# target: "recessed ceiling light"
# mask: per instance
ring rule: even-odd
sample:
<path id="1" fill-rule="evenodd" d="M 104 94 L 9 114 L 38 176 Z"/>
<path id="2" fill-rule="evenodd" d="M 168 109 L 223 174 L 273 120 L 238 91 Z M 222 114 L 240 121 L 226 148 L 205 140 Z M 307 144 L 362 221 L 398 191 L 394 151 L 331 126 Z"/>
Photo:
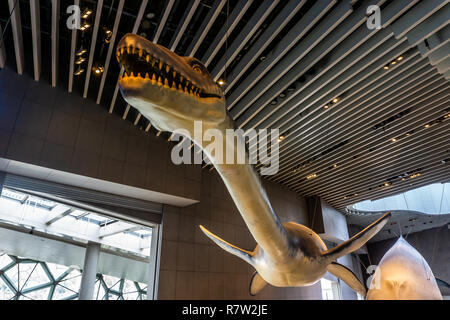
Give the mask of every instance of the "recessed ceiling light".
<path id="1" fill-rule="evenodd" d="M 76 52 L 76 56 L 80 56 L 87 52 L 87 49 L 83 48 L 81 48 Z"/>
<path id="2" fill-rule="evenodd" d="M 397 139 L 396 138 L 392 138 L 391 141 L 393 142 L 397 142 Z"/>
<path id="3" fill-rule="evenodd" d="M 85 9 L 81 16 L 83 19 L 87 19 L 93 12 L 91 9 Z"/>
<path id="4" fill-rule="evenodd" d="M 223 79 L 219 79 L 217 82 L 218 85 L 221 86 L 225 85 L 225 81 Z"/>
<path id="5" fill-rule="evenodd" d="M 339 97 L 338 99 L 337 97 L 332 100 L 333 103 L 337 103 L 339 101 Z"/>
<path id="6" fill-rule="evenodd" d="M 95 75 L 100 75 L 104 72 L 104 68 L 101 66 L 94 66 L 93 68 L 92 66 L 92 70 L 94 74 Z"/>
<path id="7" fill-rule="evenodd" d="M 391 65 L 395 65 L 397 62 L 396 61 L 392 61 L 391 64 Z"/>
<path id="8" fill-rule="evenodd" d="M 389 70 L 389 66 L 387 65 L 385 66 L 384 67 L 385 70 Z"/>
<path id="9" fill-rule="evenodd" d="M 74 72 L 74 75 L 78 76 L 78 75 L 82 74 L 85 70 L 80 67 Z"/>
<path id="10" fill-rule="evenodd" d="M 79 65 L 83 63 L 85 60 L 86 62 L 86 58 L 82 57 L 78 58 L 75 62 L 75 64 Z"/>
<path id="11" fill-rule="evenodd" d="M 402 61 L 403 60 L 403 56 L 399 56 L 397 59 L 397 61 Z"/>
<path id="12" fill-rule="evenodd" d="M 313 179 L 317 177 L 317 174 L 314 173 L 309 175 L 305 178 L 308 180 L 309 180 Z"/>
<path id="13" fill-rule="evenodd" d="M 328 109 L 329 107 L 330 106 L 326 105 L 325 104 L 324 109 Z"/>

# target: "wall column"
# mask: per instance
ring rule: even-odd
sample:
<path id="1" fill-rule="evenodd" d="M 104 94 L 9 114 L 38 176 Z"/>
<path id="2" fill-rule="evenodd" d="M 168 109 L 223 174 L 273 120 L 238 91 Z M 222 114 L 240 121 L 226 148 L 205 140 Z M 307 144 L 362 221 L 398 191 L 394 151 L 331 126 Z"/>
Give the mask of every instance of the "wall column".
<path id="1" fill-rule="evenodd" d="M 97 268 L 100 250 L 100 244 L 91 242 L 87 242 L 84 264 L 82 275 L 80 290 L 79 295 L 79 300 L 93 300 L 94 289 L 96 280 Z"/>
<path id="2" fill-rule="evenodd" d="M 162 236 L 162 225 L 159 225 L 152 228 L 152 233 L 149 262 L 149 267 L 147 293 L 147 300 L 157 300 L 158 287 L 159 271 L 159 265 L 160 255 Z"/>

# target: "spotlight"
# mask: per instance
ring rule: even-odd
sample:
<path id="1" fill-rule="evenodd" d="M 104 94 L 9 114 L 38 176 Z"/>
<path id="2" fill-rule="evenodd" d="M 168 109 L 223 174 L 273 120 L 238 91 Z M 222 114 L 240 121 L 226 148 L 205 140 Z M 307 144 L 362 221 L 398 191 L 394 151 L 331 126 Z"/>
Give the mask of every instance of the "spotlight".
<path id="1" fill-rule="evenodd" d="M 389 70 L 389 66 L 387 65 L 385 66 L 384 67 L 385 70 Z"/>
<path id="2" fill-rule="evenodd" d="M 427 124 L 423 127 L 428 128 L 432 125 L 429 123 Z"/>
<path id="3" fill-rule="evenodd" d="M 86 21 L 80 28 L 80 30 L 84 32 L 85 31 L 92 26 L 88 23 Z"/>
<path id="4" fill-rule="evenodd" d="M 403 56 L 399 56 L 397 59 L 397 61 L 402 61 L 404 57 Z"/>
<path id="5" fill-rule="evenodd" d="M 81 16 L 83 19 L 87 19 L 93 12 L 93 11 L 89 9 L 85 9 Z"/>
<path id="6" fill-rule="evenodd" d="M 339 101 L 339 97 L 338 99 L 337 97 L 332 100 L 333 103 L 337 103 Z"/>
<path id="7" fill-rule="evenodd" d="M 391 186 L 392 183 L 388 182 L 386 182 L 385 181 L 384 186 L 387 187 Z"/>
<path id="8" fill-rule="evenodd" d="M 391 64 L 391 65 L 395 65 L 397 62 L 396 61 L 392 61 Z"/>
<path id="9" fill-rule="evenodd" d="M 223 79 L 219 79 L 217 82 L 218 85 L 221 86 L 225 85 L 225 81 Z"/>
<path id="10" fill-rule="evenodd" d="M 330 107 L 327 105 L 326 105 L 322 108 L 327 109 Z"/>
<path id="11" fill-rule="evenodd" d="M 105 43 L 109 44 L 112 36 L 112 31 L 109 29 L 105 27 L 104 26 L 103 30 L 105 34 L 105 40 L 104 38 Z"/>
<path id="12" fill-rule="evenodd" d="M 85 60 L 86 62 L 86 58 L 82 57 L 78 58 L 75 62 L 75 64 L 79 65 L 83 63 Z"/>
<path id="13" fill-rule="evenodd" d="M 393 142 L 397 142 L 397 139 L 396 138 L 392 138 L 391 141 Z"/>
<path id="14" fill-rule="evenodd" d="M 77 76 L 82 74 L 85 70 L 80 67 L 74 72 L 75 73 L 73 74 Z"/>
<path id="15" fill-rule="evenodd" d="M 317 174 L 314 173 L 309 175 L 305 178 L 308 180 L 309 180 L 313 179 L 317 177 Z"/>
<path id="16" fill-rule="evenodd" d="M 92 70 L 94 74 L 95 75 L 100 75 L 104 72 L 104 68 L 101 66 L 94 66 L 93 68 L 92 66 Z"/>
<path id="17" fill-rule="evenodd" d="M 283 141 L 285 137 L 282 135 L 278 137 L 278 142 L 279 142 Z"/>
<path id="18" fill-rule="evenodd" d="M 338 166 L 338 164 L 334 164 L 333 167 L 333 168 L 337 168 Z"/>
<path id="19" fill-rule="evenodd" d="M 81 48 L 76 52 L 76 56 L 81 56 L 87 52 L 87 49 Z"/>

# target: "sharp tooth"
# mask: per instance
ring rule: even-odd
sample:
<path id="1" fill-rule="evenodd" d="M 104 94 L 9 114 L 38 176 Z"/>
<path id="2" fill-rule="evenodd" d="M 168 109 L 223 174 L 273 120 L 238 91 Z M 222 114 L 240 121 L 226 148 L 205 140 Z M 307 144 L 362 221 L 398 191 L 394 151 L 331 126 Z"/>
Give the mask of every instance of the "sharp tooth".
<path id="1" fill-rule="evenodd" d="M 184 79 L 180 74 L 180 83 L 182 83 Z"/>
<path id="2" fill-rule="evenodd" d="M 132 77 L 134 77 L 134 73 L 132 71 L 130 75 Z"/>
<path id="3" fill-rule="evenodd" d="M 141 58 L 143 54 L 143 50 L 141 49 L 139 49 L 139 55 Z"/>
<path id="4" fill-rule="evenodd" d="M 176 84 L 173 80 L 172 85 L 172 87 L 171 88 L 176 90 Z"/>
<path id="5" fill-rule="evenodd" d="M 162 85 L 162 81 L 161 77 L 158 77 L 158 85 Z"/>
<path id="6" fill-rule="evenodd" d="M 130 54 L 131 50 L 131 48 L 129 47 L 127 47 L 127 53 Z"/>
<path id="7" fill-rule="evenodd" d="M 159 69 L 162 70 L 162 68 L 163 64 L 161 60 L 159 62 Z"/>
<path id="8" fill-rule="evenodd" d="M 186 86 L 184 89 L 184 93 L 188 94 L 188 91 Z"/>
<path id="9" fill-rule="evenodd" d="M 139 73 L 138 72 L 137 77 L 141 77 L 141 73 Z"/>
<path id="10" fill-rule="evenodd" d="M 154 73 L 152 76 L 152 82 L 156 82 L 156 77 Z"/>
<path id="11" fill-rule="evenodd" d="M 150 56 L 148 55 L 147 54 L 146 58 L 147 64 L 150 60 Z"/>
<path id="12" fill-rule="evenodd" d="M 121 55 L 122 55 L 124 51 L 124 47 L 123 46 L 120 50 Z"/>
<path id="13" fill-rule="evenodd" d="M 178 90 L 181 91 L 183 91 L 183 89 L 180 83 L 178 86 Z"/>
<path id="14" fill-rule="evenodd" d="M 173 78 L 177 77 L 176 76 L 176 72 L 174 70 L 173 72 Z"/>
<path id="15" fill-rule="evenodd" d="M 165 78 L 164 83 L 164 87 L 170 88 L 169 87 L 169 85 L 168 80 L 169 79 Z"/>
<path id="16" fill-rule="evenodd" d="M 132 47 L 132 54 L 134 54 L 136 50 L 136 48 L 134 47 Z"/>
<path id="17" fill-rule="evenodd" d="M 170 69 L 170 68 L 167 64 L 166 66 L 166 73 L 169 73 Z"/>

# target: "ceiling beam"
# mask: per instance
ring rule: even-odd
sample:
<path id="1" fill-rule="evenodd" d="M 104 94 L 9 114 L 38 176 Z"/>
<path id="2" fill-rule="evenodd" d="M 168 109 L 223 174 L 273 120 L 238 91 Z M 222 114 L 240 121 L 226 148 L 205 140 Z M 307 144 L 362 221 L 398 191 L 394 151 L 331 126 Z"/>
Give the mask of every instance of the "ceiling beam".
<path id="1" fill-rule="evenodd" d="M 448 134 L 443 136 L 436 132 L 429 134 L 429 138 L 422 137 L 420 145 L 409 146 L 407 145 L 395 148 L 387 149 L 388 157 L 381 157 L 381 160 L 386 164 L 381 167 L 372 161 L 367 167 L 364 172 L 356 172 L 353 181 L 343 180 L 337 176 L 327 182 L 321 182 L 311 194 L 318 192 L 325 194 L 331 189 L 335 191 L 333 195 L 329 195 L 329 199 L 337 201 L 345 201 L 346 196 L 357 193 L 357 196 L 363 196 L 368 193 L 376 193 L 391 186 L 391 185 L 384 186 L 384 183 L 388 182 L 388 178 L 398 176 L 419 168 L 421 169 L 421 177 L 433 167 L 438 167 L 443 166 L 441 160 L 443 159 L 442 155 L 445 151 L 444 140 L 450 138 Z M 404 182 L 399 179 L 392 182 L 392 185 L 399 183 Z M 406 180 L 409 181 L 415 181 L 413 177 Z M 350 167 L 346 165 L 346 170 Z"/>
<path id="2" fill-rule="evenodd" d="M 318 177 L 312 181 L 302 181 L 294 184 L 301 184 L 301 188 L 306 188 L 314 193 L 314 189 L 311 185 L 328 179 L 329 168 L 335 163 L 339 164 L 340 168 L 348 167 L 349 162 L 355 161 L 364 163 L 364 167 L 352 167 L 350 176 L 339 179 L 343 184 L 345 179 L 355 180 L 357 172 L 364 174 L 365 170 L 368 166 L 368 162 L 371 157 L 375 162 L 379 161 L 377 166 L 380 167 L 381 159 L 384 155 L 393 156 L 388 152 L 383 151 L 380 147 L 383 144 L 388 146 L 397 147 L 408 141 L 413 141 L 415 144 L 419 139 L 421 133 L 419 129 L 427 129 L 423 126 L 432 120 L 442 114 L 442 99 L 446 99 L 449 93 L 444 81 L 434 74 L 432 78 L 427 77 L 424 81 L 420 82 L 409 91 L 407 96 L 402 102 L 386 104 L 373 117 L 367 116 L 361 119 L 373 123 L 375 116 L 381 119 L 387 110 L 404 110 L 404 106 L 414 106 L 414 112 L 402 121 L 398 120 L 397 125 L 390 128 L 388 136 L 382 131 L 375 131 L 369 127 L 364 127 L 363 131 L 358 133 L 358 124 L 352 127 L 352 132 L 357 134 L 349 144 L 339 150 L 334 156 L 330 155 L 326 158 L 322 158 L 303 169 L 297 174 L 291 176 L 290 180 L 295 181 L 295 176 L 302 178 L 302 172 L 307 172 L 316 173 Z M 442 88 L 433 90 L 437 86 L 434 84 L 424 88 L 425 81 L 437 83 Z M 400 139 L 410 130 L 414 130 L 414 135 L 410 138 Z M 395 143 L 391 141 L 392 136 L 399 139 Z M 334 179 L 340 175 L 333 174 Z M 342 173 L 342 169 L 338 168 L 338 172 Z M 367 157 L 367 153 L 372 154 Z"/>
<path id="3" fill-rule="evenodd" d="M 190 44 L 186 52 L 186 55 L 193 57 L 197 51 L 216 19 L 225 4 L 226 4 L 227 0 L 215 0 L 213 5 L 209 11 L 207 15 L 203 20 L 203 22 Z"/>
<path id="4" fill-rule="evenodd" d="M 392 39 L 389 43 L 389 47 L 398 45 L 400 42 L 394 39 L 389 29 L 384 29 L 378 32 L 371 32 L 365 25 L 361 25 L 350 37 L 348 37 L 336 48 L 331 51 L 327 61 L 321 65 L 321 68 L 312 74 L 308 74 L 308 81 L 304 83 L 295 83 L 289 87 L 294 90 L 282 92 L 284 96 L 280 97 L 280 93 L 270 101 L 277 103 L 270 107 L 256 103 L 252 104 L 236 121 L 238 128 L 245 126 L 252 128 L 254 127 L 277 111 L 281 110 L 285 110 L 285 104 L 293 100 L 304 100 L 316 92 L 311 92 L 307 97 L 304 93 L 306 88 L 312 83 L 317 84 L 316 80 L 320 80 L 328 82 L 332 80 L 348 68 L 362 59 L 378 46 L 386 43 L 387 39 Z M 305 57 L 305 62 L 300 62 L 299 69 L 302 65 L 305 71 L 308 70 L 308 57 Z M 273 91 L 279 91 L 277 83 Z M 365 61 L 369 63 L 378 57 L 376 56 L 371 60 Z M 298 76 L 302 75 L 301 71 Z M 263 95 L 258 101 L 262 99 Z"/>
<path id="5" fill-rule="evenodd" d="M 98 0 L 94 25 L 92 33 L 91 43 L 89 51 L 89 56 L 88 63 L 86 71 L 86 75 L 83 96 L 83 98 L 86 98 L 88 93 L 90 78 L 92 71 L 91 72 L 95 52 L 98 33 L 101 16 L 103 3 L 103 0 Z"/>
<path id="6" fill-rule="evenodd" d="M 294 144 L 291 146 L 285 146 L 283 140 L 283 147 L 287 148 L 281 159 L 282 166 L 286 168 L 286 172 L 280 175 L 288 174 L 289 168 L 295 164 L 298 160 L 293 159 L 291 154 L 295 153 L 295 157 L 300 156 L 300 148 L 307 148 L 313 145 L 317 149 L 306 155 L 303 150 L 303 158 L 307 158 L 311 157 L 315 154 L 319 154 L 329 148 L 329 137 L 332 136 L 338 141 L 345 141 L 345 139 L 354 138 L 360 139 L 364 137 L 368 138 L 373 137 L 373 129 L 369 126 L 365 126 L 362 132 L 358 131 L 365 122 L 367 122 L 367 118 L 359 114 L 364 112 L 370 115 L 379 114 L 381 118 L 384 116 L 377 111 L 388 110 L 392 113 L 392 105 L 389 109 L 378 107 L 376 113 L 370 111 L 370 107 L 382 103 L 383 101 L 387 102 L 399 97 L 401 93 L 406 91 L 401 89 L 409 84 L 413 83 L 422 75 L 427 78 L 437 75 L 428 67 L 424 68 L 419 65 L 418 69 L 417 67 L 402 73 L 386 82 L 382 81 L 383 86 L 375 85 L 362 96 L 358 96 L 342 104 L 338 107 L 339 111 L 333 112 L 333 118 L 337 120 L 331 126 L 314 135 L 310 130 L 302 135 L 307 135 L 307 142 L 299 141 L 303 139 L 293 139 Z M 310 115 L 305 122 L 310 122 L 314 121 L 317 125 L 314 129 L 320 130 L 320 125 L 326 125 L 328 118 L 325 113 L 332 111 L 322 109 L 320 121 L 317 115 L 315 121 Z M 347 133 L 351 127 L 354 134 L 358 133 L 358 137 L 352 136 L 346 136 L 342 133 L 336 132 L 337 125 L 343 125 L 350 122 L 352 126 L 347 126 Z M 314 165 L 327 161 L 328 157 L 315 161 Z M 337 162 L 341 158 L 336 158 L 333 162 Z M 397 83 L 402 83 L 402 85 L 395 87 Z M 393 86 L 396 90 L 392 91 Z M 353 119 L 357 116 L 357 120 Z"/>
<path id="7" fill-rule="evenodd" d="M 142 0 L 140 8 L 137 16 L 131 33 L 136 34 L 139 28 L 142 19 L 146 9 L 148 2 L 148 0 Z M 125 68 L 121 67 L 115 89 L 113 95 L 109 110 L 110 115 L 113 112 L 117 97 L 119 89 L 119 85 L 118 84 L 123 74 Z"/>
<path id="8" fill-rule="evenodd" d="M 398 19 L 392 25 L 393 30 L 396 38 L 399 39 L 404 36 L 412 29 L 418 25 L 426 19 L 435 12 L 448 3 L 448 0 L 429 0 L 425 1 L 421 1 Z"/>
<path id="9" fill-rule="evenodd" d="M 113 228 L 116 229 L 111 231 L 107 230 L 103 231 L 103 230 L 100 231 L 99 238 L 103 238 L 115 235 L 120 233 L 133 231 L 138 230 L 143 228 L 139 226 L 135 226 L 129 227 L 131 226 L 124 226 L 126 227 L 118 228 Z"/>
<path id="10" fill-rule="evenodd" d="M 253 2 L 253 0 L 240 0 L 233 10 L 231 14 L 227 19 L 227 21 L 222 27 L 205 54 L 203 56 L 201 60 L 207 68 L 217 53 L 221 48 L 228 38 L 229 35 L 234 29 Z"/>
<path id="11" fill-rule="evenodd" d="M 51 32 L 51 44 L 52 66 L 52 87 L 56 87 L 58 78 L 58 73 L 59 51 L 59 29 L 60 7 L 60 0 L 52 0 L 52 9 Z"/>
<path id="12" fill-rule="evenodd" d="M 335 4 L 337 0 L 324 0 L 322 1 L 317 1 L 294 26 L 279 42 L 276 47 L 269 52 L 263 61 L 261 61 L 231 93 L 227 98 L 227 106 L 231 111 L 234 106 L 259 80 L 304 36 L 307 32 L 313 28 L 314 24 L 318 22 Z M 340 6 L 343 6 L 348 7 L 347 3 Z M 315 31 L 318 28 L 314 28 Z"/>
<path id="13" fill-rule="evenodd" d="M 252 16 L 244 27 L 239 33 L 234 41 L 230 45 L 227 49 L 224 55 L 218 62 L 211 73 L 211 75 L 215 81 L 217 81 L 230 63 L 238 54 L 255 33 L 275 7 L 279 4 L 279 0 L 264 0 Z"/>
<path id="14" fill-rule="evenodd" d="M 293 138 L 294 143 L 290 146 L 284 144 L 285 140 L 283 140 L 282 148 L 288 148 L 282 154 L 281 160 L 282 168 L 277 176 L 275 180 L 281 179 L 290 175 L 291 167 L 298 163 L 299 159 L 291 159 L 291 148 L 300 156 L 300 147 L 307 148 L 318 145 L 323 148 L 319 149 L 306 155 L 304 151 L 302 153 L 302 158 L 307 159 L 329 148 L 328 138 L 330 134 L 338 141 L 344 141 L 344 137 L 333 131 L 339 125 L 345 125 L 345 123 L 354 123 L 353 115 L 365 105 L 367 109 L 374 104 L 387 99 L 389 93 L 389 89 L 397 83 L 408 82 L 412 82 L 411 74 L 425 74 L 431 70 L 426 64 L 424 59 L 417 59 L 418 55 L 416 55 L 416 66 L 411 69 L 407 63 L 401 68 L 390 74 L 383 76 L 368 77 L 370 81 L 356 82 L 351 85 L 361 89 L 364 95 L 355 95 L 350 99 L 343 99 L 341 103 L 335 111 L 318 107 L 314 107 L 318 114 L 309 114 L 302 122 L 303 131 Z M 323 126 L 327 126 L 330 111 L 332 112 L 334 121 L 332 125 L 328 125 L 327 130 L 323 130 Z M 354 130 L 360 128 L 362 124 L 355 123 Z M 338 158 L 332 158 L 332 162 L 338 162 Z M 364 121 L 364 115 L 357 118 Z M 366 132 L 372 132 L 369 127 Z M 424 67 L 429 71 L 423 71 Z M 307 140 L 303 140 L 304 135 Z M 375 96 L 377 97 L 371 100 Z"/>
<path id="15" fill-rule="evenodd" d="M 100 104 L 103 91 L 111 59 L 113 51 L 115 47 L 115 42 L 118 31 L 119 26 L 124 4 L 124 0 L 120 0 L 118 6 L 115 19 L 111 37 L 105 62 L 104 71 L 101 80 L 97 98 L 96 103 Z"/>
<path id="16" fill-rule="evenodd" d="M 30 1 L 30 9 L 31 27 L 32 35 L 33 51 L 34 73 L 34 80 L 39 82 L 41 71 L 41 40 L 40 36 L 41 32 L 40 27 L 40 0 L 36 0 L 34 1 Z"/>
<path id="17" fill-rule="evenodd" d="M 49 219 L 45 224 L 48 226 L 63 218 L 67 216 L 74 211 L 72 208 L 70 208 L 61 213 L 53 218 Z"/>
<path id="18" fill-rule="evenodd" d="M 378 71 L 381 76 L 387 73 L 380 70 L 383 66 L 400 55 L 408 49 L 406 41 L 402 42 L 398 42 L 392 37 L 385 41 L 380 41 L 380 45 L 374 48 L 369 46 L 371 43 L 380 39 L 379 37 L 373 37 L 339 63 L 329 70 L 310 85 L 311 81 L 305 84 L 300 84 L 295 87 L 301 89 L 301 93 L 286 102 L 282 98 L 276 99 L 278 108 L 271 113 L 266 113 L 265 117 L 261 116 L 257 116 L 247 123 L 245 127 L 250 127 L 253 125 L 257 128 L 280 127 L 291 120 L 293 115 L 297 116 L 303 112 L 307 112 L 313 104 L 318 108 L 322 108 L 335 98 L 344 95 L 350 87 L 359 81 L 367 78 Z M 357 94 L 356 90 L 353 90 L 345 96 Z M 363 50 L 367 50 L 368 55 L 360 52 Z M 408 55 L 403 55 L 404 59 L 410 58 Z M 382 31 L 376 35 L 384 36 Z M 353 57 L 357 63 L 350 62 Z M 285 126 L 283 130 L 289 130 Z M 360 57 L 354 57 L 360 54 Z M 359 87 L 358 92 L 362 89 Z"/>
<path id="19" fill-rule="evenodd" d="M 73 88 L 74 67 L 76 46 L 77 38 L 77 28 L 72 28 L 71 39 L 70 60 L 69 70 L 68 91 L 70 93 L 72 92 Z M 79 0 L 74 0 L 74 6 L 80 7 L 79 6 Z"/>
<path id="20" fill-rule="evenodd" d="M 443 8 L 436 12 L 423 22 L 413 29 L 409 31 L 406 35 L 407 39 L 411 46 L 415 45 L 429 37 L 440 30 L 446 26 L 450 24 L 450 4 L 448 4 Z"/>
<path id="21" fill-rule="evenodd" d="M 328 54 L 335 56 L 344 56 L 348 53 L 344 44 L 348 45 L 347 49 L 353 48 L 359 44 L 358 40 L 362 39 L 366 39 L 372 35 L 374 31 L 369 29 L 363 24 L 366 19 L 366 4 L 380 4 L 381 1 L 373 0 L 365 3 L 354 12 L 348 4 L 348 2 L 341 2 L 336 9 L 331 11 L 330 15 L 319 24 L 309 35 L 305 40 L 301 42 L 295 47 L 285 56 L 250 90 L 242 100 L 238 102 L 230 112 L 235 119 L 245 111 L 247 114 L 259 110 L 264 106 L 269 103 L 291 85 L 314 65 Z M 352 37 L 352 33 L 356 30 L 360 30 L 360 37 Z"/>
<path id="22" fill-rule="evenodd" d="M 24 67 L 25 63 L 24 58 L 23 39 L 22 34 L 22 27 L 20 13 L 20 9 L 19 0 L 8 0 L 9 10 L 11 17 L 11 25 L 13 36 L 15 54 L 16 60 L 17 72 L 19 75 L 23 75 Z"/>
<path id="23" fill-rule="evenodd" d="M 159 24 L 155 34 L 153 38 L 153 42 L 156 43 L 159 41 L 159 38 L 162 33 L 164 27 L 171 10 L 173 6 L 175 0 L 169 0 L 167 3 L 167 5 L 164 11 L 164 13 Z"/>
<path id="24" fill-rule="evenodd" d="M 200 4 L 200 0 L 191 0 L 188 6 L 185 11 L 182 19 L 183 23 L 178 24 L 178 26 L 173 38 L 172 39 L 169 48 L 171 51 L 175 51 L 177 46 L 183 35 L 198 6 Z"/>
<path id="25" fill-rule="evenodd" d="M 227 76 L 224 92 L 227 93 L 248 69 L 260 56 L 271 42 L 303 6 L 307 0 L 290 0 L 282 10 L 257 40 L 239 61 L 239 62 Z"/>

